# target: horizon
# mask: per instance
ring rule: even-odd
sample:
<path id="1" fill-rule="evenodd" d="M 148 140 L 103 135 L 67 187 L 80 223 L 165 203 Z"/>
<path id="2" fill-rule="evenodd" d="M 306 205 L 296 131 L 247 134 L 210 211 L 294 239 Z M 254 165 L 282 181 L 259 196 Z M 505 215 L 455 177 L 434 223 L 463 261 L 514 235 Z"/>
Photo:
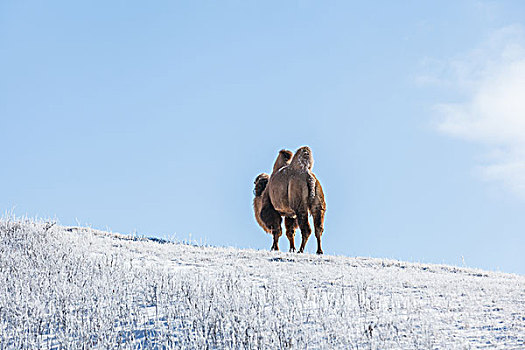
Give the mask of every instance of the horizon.
<path id="1" fill-rule="evenodd" d="M 434 4 L 410 2 L 346 3 L 212 2 L 106 3 L 99 1 L 87 4 L 54 1 L 50 3 L 5 1 L 0 4 L 0 105 L 1 148 L 0 211 L 33 218 L 56 218 L 62 226 L 89 225 L 98 229 L 163 238 L 188 239 L 211 245 L 269 250 L 273 239 L 256 224 L 252 208 L 254 177 L 263 172 L 270 173 L 279 150 L 311 146 L 314 159 L 313 171 L 322 184 L 327 204 L 323 245 L 325 255 L 359 256 L 449 265 L 525 274 L 525 135 L 525 4 L 519 1 L 462 1 Z M 315 234 L 311 234 L 305 251 L 315 252 Z M 279 244 L 281 251 L 289 250 L 284 233 Z"/>

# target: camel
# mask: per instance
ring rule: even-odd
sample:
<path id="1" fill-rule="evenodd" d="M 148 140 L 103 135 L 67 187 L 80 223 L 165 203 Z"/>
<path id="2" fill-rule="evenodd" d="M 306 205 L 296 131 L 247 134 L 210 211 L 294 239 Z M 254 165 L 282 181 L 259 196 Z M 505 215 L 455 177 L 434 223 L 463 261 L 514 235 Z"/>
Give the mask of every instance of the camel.
<path id="1" fill-rule="evenodd" d="M 286 235 L 290 244 L 290 251 L 295 251 L 294 237 L 297 226 L 301 229 L 302 241 L 298 252 L 303 253 L 311 231 L 308 219 L 308 214 L 312 214 L 317 244 L 317 254 L 323 254 L 321 239 L 324 229 L 324 217 L 326 209 L 324 194 L 320 183 L 312 171 L 313 163 L 313 158 L 311 150 L 307 145 L 298 149 L 289 164 L 281 167 L 273 172 L 260 196 L 261 198 L 260 219 L 264 226 L 273 236 L 272 250 L 279 250 L 278 241 L 282 233 L 281 223 L 283 215 L 285 217 Z"/>

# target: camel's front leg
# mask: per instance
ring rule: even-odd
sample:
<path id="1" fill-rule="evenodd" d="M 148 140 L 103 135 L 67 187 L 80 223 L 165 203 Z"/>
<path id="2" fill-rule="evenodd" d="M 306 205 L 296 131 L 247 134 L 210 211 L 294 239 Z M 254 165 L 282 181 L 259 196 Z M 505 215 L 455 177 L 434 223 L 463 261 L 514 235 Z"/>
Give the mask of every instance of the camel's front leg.
<path id="1" fill-rule="evenodd" d="M 279 248 L 278 243 L 279 239 L 282 234 L 282 230 L 280 226 L 273 230 L 272 229 L 273 239 L 273 244 L 271 250 L 274 251 L 279 251 Z"/>

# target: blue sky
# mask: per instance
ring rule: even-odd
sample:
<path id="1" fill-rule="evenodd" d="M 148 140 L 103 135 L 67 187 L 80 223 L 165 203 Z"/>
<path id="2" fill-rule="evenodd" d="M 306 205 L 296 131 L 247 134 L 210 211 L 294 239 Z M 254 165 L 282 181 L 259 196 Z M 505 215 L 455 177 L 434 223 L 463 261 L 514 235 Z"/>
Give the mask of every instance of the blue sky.
<path id="1" fill-rule="evenodd" d="M 251 208 L 253 181 L 257 174 L 270 171 L 278 150 L 310 145 L 315 159 L 314 170 L 324 187 L 328 205 L 323 240 L 325 254 L 382 257 L 525 273 L 525 104 L 525 6 L 522 1 L 288 2 L 112 2 L 4 1 L 0 3 L 0 164 L 0 209 L 34 217 L 55 217 L 64 225 L 86 224 L 114 231 L 194 240 L 214 245 L 270 249 L 272 239 L 256 225 Z M 315 253 L 315 240 L 312 236 L 306 250 Z M 286 238 L 281 238 L 281 248 L 287 250 Z"/>

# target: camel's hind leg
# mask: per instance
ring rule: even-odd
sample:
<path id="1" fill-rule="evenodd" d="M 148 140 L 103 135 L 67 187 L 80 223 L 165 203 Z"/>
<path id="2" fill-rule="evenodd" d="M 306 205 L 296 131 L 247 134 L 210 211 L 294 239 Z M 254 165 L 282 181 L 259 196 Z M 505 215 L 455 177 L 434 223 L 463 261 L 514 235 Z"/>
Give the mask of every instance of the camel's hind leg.
<path id="1" fill-rule="evenodd" d="M 323 254 L 323 251 L 321 247 L 321 237 L 323 233 L 324 229 L 324 219 L 325 211 L 321 209 L 318 209 L 312 213 L 313 215 L 313 219 L 315 231 L 315 235 L 317 240 L 317 254 Z"/>
<path id="2" fill-rule="evenodd" d="M 307 242 L 309 237 L 311 233 L 311 229 L 308 220 L 308 212 L 306 211 L 301 213 L 297 215 L 297 218 L 301 232 L 302 236 L 302 242 L 300 248 L 298 252 L 303 253 Z"/>
<path id="3" fill-rule="evenodd" d="M 289 241 L 289 247 L 290 245 L 289 251 L 291 252 L 295 252 L 296 250 L 294 241 L 295 231 L 296 227 L 297 229 L 297 222 L 296 218 L 286 217 L 285 219 L 286 235 Z"/>

